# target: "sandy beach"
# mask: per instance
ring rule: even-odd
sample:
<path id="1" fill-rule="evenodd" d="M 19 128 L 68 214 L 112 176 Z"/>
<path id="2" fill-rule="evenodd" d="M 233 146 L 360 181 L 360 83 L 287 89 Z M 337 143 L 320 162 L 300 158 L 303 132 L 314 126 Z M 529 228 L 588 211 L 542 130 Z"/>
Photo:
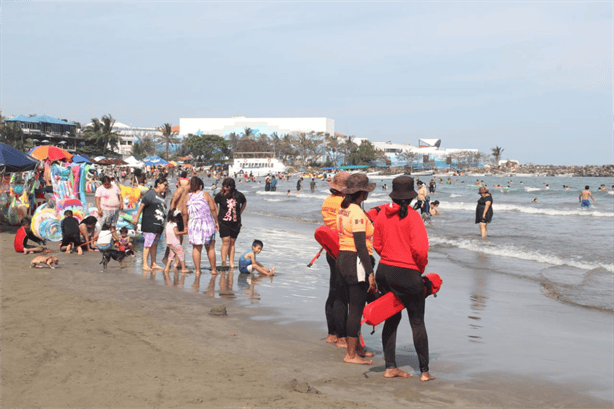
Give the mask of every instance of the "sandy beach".
<path id="1" fill-rule="evenodd" d="M 2 303 L 1 308 L 1 357 L 2 373 L 1 406 L 7 408 L 246 408 L 343 408 L 366 407 L 382 408 L 507 407 L 612 407 L 612 400 L 604 397 L 604 387 L 591 385 L 590 367 L 581 368 L 581 363 L 593 362 L 593 352 L 577 351 L 582 357 L 569 356 L 568 369 L 576 374 L 545 377 L 536 361 L 532 367 L 515 358 L 526 350 L 550 344 L 548 337 L 566 337 L 567 333 L 544 334 L 544 341 L 518 343 L 516 339 L 533 338 L 532 330 L 558 319 L 565 312 L 547 306 L 555 302 L 506 278 L 488 277 L 471 283 L 463 270 L 449 271 L 451 264 L 442 257 L 433 256 L 428 271 L 446 271 L 445 288 L 437 299 L 428 299 L 427 327 L 431 341 L 431 372 L 438 380 L 422 384 L 416 375 L 409 379 L 383 379 L 384 363 L 378 334 L 368 335 L 370 328 L 363 329 L 368 347 L 377 353 L 372 366 L 357 366 L 341 363 L 344 351 L 325 343 L 323 316 L 307 321 L 280 324 L 275 318 L 262 321 L 252 317 L 276 314 L 264 307 L 243 308 L 234 300 L 203 296 L 201 292 L 179 291 L 113 265 L 103 273 L 98 252 L 82 256 L 53 253 L 61 260 L 57 270 L 28 268 L 31 257 L 13 252 L 13 234 L 4 227 L 0 234 Z M 450 304 L 459 299 L 466 306 L 472 295 L 475 303 L 486 302 L 497 305 L 498 322 L 482 339 L 469 339 L 478 349 L 465 349 L 467 313 L 460 308 L 450 311 Z M 578 331 L 602 340 L 591 348 L 598 352 L 612 340 L 611 314 L 588 311 L 568 318 Z M 397 348 L 398 361 L 406 370 L 415 371 L 417 360 L 413 349 Z M 210 309 L 223 304 L 227 309 L 227 317 L 209 316 Z M 268 223 L 266 219 L 246 214 L 247 222 Z M 612 367 L 611 355 L 601 357 L 601 364 Z M 205 287 L 211 276 L 205 272 L 201 281 Z M 486 313 L 480 318 L 486 326 L 490 317 Z M 522 325 L 514 317 L 523 316 Z"/>

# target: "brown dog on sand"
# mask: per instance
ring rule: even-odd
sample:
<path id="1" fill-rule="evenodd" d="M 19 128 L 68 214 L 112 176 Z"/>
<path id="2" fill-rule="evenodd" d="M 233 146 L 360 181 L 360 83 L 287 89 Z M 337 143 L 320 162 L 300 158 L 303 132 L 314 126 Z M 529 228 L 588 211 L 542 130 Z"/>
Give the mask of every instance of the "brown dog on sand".
<path id="1" fill-rule="evenodd" d="M 43 267 L 39 264 L 44 264 L 48 265 L 51 269 L 55 269 L 55 267 L 53 267 L 53 264 L 58 265 L 59 260 L 55 257 L 51 256 L 36 256 L 31 262 L 31 268 L 41 268 Z"/>

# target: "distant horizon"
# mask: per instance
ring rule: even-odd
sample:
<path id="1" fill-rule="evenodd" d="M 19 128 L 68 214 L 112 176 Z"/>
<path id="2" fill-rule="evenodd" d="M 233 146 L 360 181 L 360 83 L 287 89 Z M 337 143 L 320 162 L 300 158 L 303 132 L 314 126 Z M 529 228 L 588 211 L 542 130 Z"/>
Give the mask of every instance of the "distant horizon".
<path id="1" fill-rule="evenodd" d="M 287 118 L 327 117 L 335 120 L 335 132 L 379 142 L 416 143 L 420 139 L 441 139 L 445 148 L 467 148 L 490 154 L 495 145 L 504 148 L 502 158 L 540 165 L 581 166 L 614 163 L 613 4 L 605 2 L 518 1 L 498 2 L 424 1 L 416 2 L 226 2 L 135 2 L 93 1 L 73 2 L 43 0 L 32 2 L 2 2 L 0 107 L 4 116 L 37 114 L 84 123 L 110 113 L 118 122 L 141 127 L 158 127 L 167 122 L 177 126 L 180 118 L 224 118 L 233 116 Z"/>

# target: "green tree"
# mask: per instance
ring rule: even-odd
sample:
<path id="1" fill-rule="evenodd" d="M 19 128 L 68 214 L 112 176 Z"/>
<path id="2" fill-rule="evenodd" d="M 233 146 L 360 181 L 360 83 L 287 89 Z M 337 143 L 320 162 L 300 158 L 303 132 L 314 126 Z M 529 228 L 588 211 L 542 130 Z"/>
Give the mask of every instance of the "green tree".
<path id="1" fill-rule="evenodd" d="M 133 144 L 131 154 L 138 159 L 142 159 L 148 156 L 155 155 L 159 144 L 158 138 L 153 135 L 149 133 L 142 133 L 136 136 L 136 140 Z"/>
<path id="2" fill-rule="evenodd" d="M 354 165 L 370 165 L 374 164 L 379 157 L 377 150 L 369 140 L 363 140 L 356 151 L 354 155 Z"/>
<path id="3" fill-rule="evenodd" d="M 334 135 L 326 134 L 324 141 L 324 148 L 328 156 L 329 161 L 334 165 L 336 165 L 338 159 L 341 153 L 342 142 L 338 136 Z"/>
<path id="4" fill-rule="evenodd" d="M 79 150 L 82 152 L 89 155 L 99 155 L 106 156 L 108 151 L 113 151 L 113 149 L 118 147 L 119 139 L 119 135 L 113 131 L 115 120 L 110 114 L 102 116 L 100 120 L 96 118 L 92 118 L 92 124 L 87 126 L 83 132 L 86 140 L 89 143 L 84 147 Z"/>
<path id="5" fill-rule="evenodd" d="M 355 136 L 348 136 L 346 140 L 341 147 L 341 152 L 345 155 L 344 162 L 347 165 L 357 165 L 356 160 L 356 153 L 358 150 L 358 145 L 354 142 Z"/>
<path id="6" fill-rule="evenodd" d="M 504 149 L 498 146 L 495 146 L 497 147 L 491 149 L 492 153 L 493 158 L 494 156 L 495 164 L 498 165 L 499 163 L 499 162 L 501 155 L 504 150 Z"/>
<path id="7" fill-rule="evenodd" d="M 162 132 L 161 142 L 165 144 L 165 159 L 169 161 L 169 148 L 170 144 L 176 144 L 180 142 L 178 138 L 176 137 L 177 133 L 172 131 L 172 124 L 166 123 L 157 129 Z"/>
<path id="8" fill-rule="evenodd" d="M 199 159 L 208 164 L 219 162 L 230 156 L 231 152 L 229 148 L 228 141 L 224 138 L 217 135 L 193 135 L 191 134 L 183 141 L 184 151 L 189 152 L 194 157 Z"/>
<path id="9" fill-rule="evenodd" d="M 0 140 L 1 142 L 21 150 L 25 152 L 27 141 L 21 128 L 18 123 L 4 123 L 0 129 Z"/>

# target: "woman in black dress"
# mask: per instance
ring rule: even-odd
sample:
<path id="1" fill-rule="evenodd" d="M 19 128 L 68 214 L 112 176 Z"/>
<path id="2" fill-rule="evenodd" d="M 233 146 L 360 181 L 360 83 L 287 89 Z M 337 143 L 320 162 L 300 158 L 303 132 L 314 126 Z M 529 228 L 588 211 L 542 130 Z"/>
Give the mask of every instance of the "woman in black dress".
<path id="1" fill-rule="evenodd" d="M 229 267 L 234 269 L 235 243 L 241 229 L 241 216 L 246 206 L 247 202 L 245 196 L 240 192 L 236 190 L 236 185 L 234 179 L 230 178 L 226 178 L 223 182 L 221 191 L 215 196 L 214 200 L 218 207 L 218 211 L 219 233 L 222 240 L 221 252 L 222 266 L 227 266 L 227 260 L 229 260 Z"/>
<path id="2" fill-rule="evenodd" d="M 480 187 L 479 190 L 480 198 L 477 203 L 476 212 L 476 218 L 475 223 L 478 224 L 479 223 L 480 228 L 482 237 L 487 237 L 487 224 L 491 222 L 493 214 L 493 210 L 492 206 L 493 200 L 491 195 L 488 190 L 484 187 Z"/>

